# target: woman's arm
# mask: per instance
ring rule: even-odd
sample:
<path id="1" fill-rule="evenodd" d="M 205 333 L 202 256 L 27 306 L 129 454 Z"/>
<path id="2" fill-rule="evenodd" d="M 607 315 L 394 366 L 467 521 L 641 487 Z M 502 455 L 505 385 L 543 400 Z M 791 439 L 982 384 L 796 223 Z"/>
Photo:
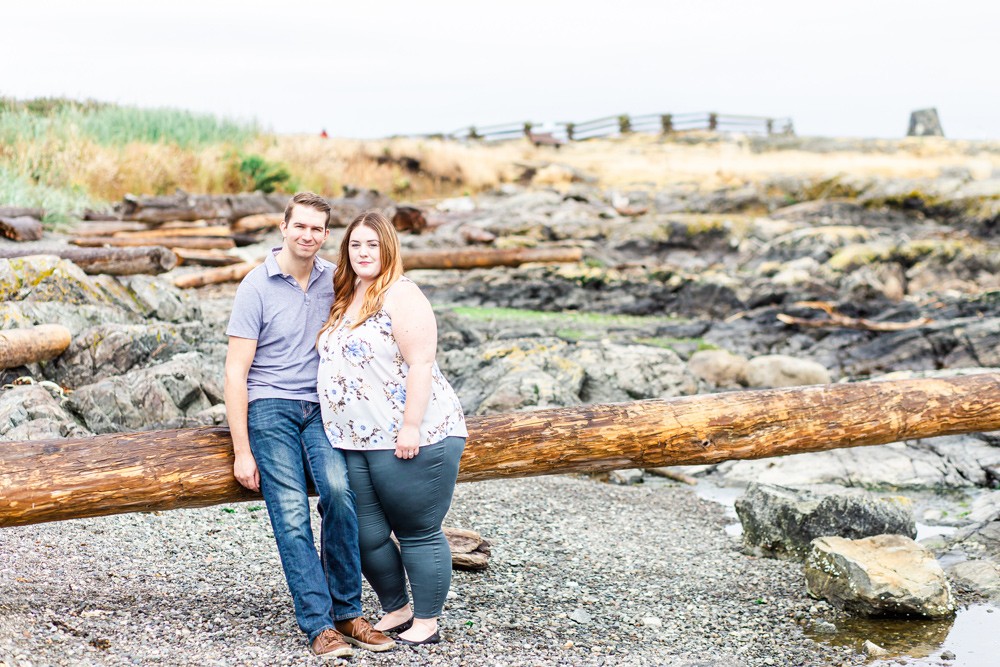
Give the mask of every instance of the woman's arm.
<path id="1" fill-rule="evenodd" d="M 431 395 L 432 370 L 435 359 L 437 340 L 436 320 L 430 303 L 416 285 L 408 281 L 399 281 L 386 296 L 385 308 L 391 319 L 393 336 L 408 367 L 403 422 L 397 435 L 395 455 L 400 458 L 411 458 L 419 452 L 420 427 Z"/>

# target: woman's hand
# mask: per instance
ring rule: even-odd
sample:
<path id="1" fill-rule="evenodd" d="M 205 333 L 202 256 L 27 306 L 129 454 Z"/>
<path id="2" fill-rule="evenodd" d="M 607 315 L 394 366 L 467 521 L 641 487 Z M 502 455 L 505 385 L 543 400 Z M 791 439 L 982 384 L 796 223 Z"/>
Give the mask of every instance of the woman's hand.
<path id="1" fill-rule="evenodd" d="M 397 436 L 395 456 L 401 459 L 411 459 L 419 453 L 419 428 L 416 426 L 403 425 Z"/>

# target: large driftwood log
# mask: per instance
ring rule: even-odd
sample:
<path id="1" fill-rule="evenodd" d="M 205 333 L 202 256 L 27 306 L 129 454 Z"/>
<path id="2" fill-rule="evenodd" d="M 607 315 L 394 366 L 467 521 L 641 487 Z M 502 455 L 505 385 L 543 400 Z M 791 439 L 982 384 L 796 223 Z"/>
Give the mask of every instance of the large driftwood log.
<path id="1" fill-rule="evenodd" d="M 45 324 L 32 327 L 6 330 L 0 330 L 0 369 L 14 368 L 30 363 L 50 360 L 61 354 L 71 343 L 71 331 L 62 325 L 52 324 Z"/>
<path id="2" fill-rule="evenodd" d="M 0 245 L 0 258 L 7 259 L 36 255 L 51 255 L 72 261 L 88 274 L 132 275 L 137 274 L 158 274 L 168 271 L 177 265 L 177 256 L 166 247 L 156 246 L 125 248 L 84 248 L 43 244 L 19 244 L 17 245 Z"/>
<path id="3" fill-rule="evenodd" d="M 215 249 L 231 249 L 235 247 L 235 243 L 232 238 L 212 237 L 177 236 L 166 236 L 154 239 L 116 236 L 108 237 L 78 237 L 70 239 L 71 244 L 82 247 L 141 247 L 153 244 L 169 247 L 204 250 Z"/>
<path id="4" fill-rule="evenodd" d="M 0 234 L 12 240 L 21 242 L 26 241 L 36 241 L 41 239 L 43 235 L 43 228 L 41 222 L 37 219 L 26 216 L 10 217 L 4 216 L 0 216 Z"/>
<path id="5" fill-rule="evenodd" d="M 121 205 L 122 219 L 152 223 L 162 223 L 172 221 L 191 221 L 209 219 L 224 219 L 230 222 L 250 215 L 283 211 L 288 199 L 287 195 L 265 195 L 257 193 L 230 195 L 191 195 L 181 191 L 173 195 L 161 196 L 141 196 L 126 195 Z"/>
<path id="6" fill-rule="evenodd" d="M 868 382 L 728 393 L 626 403 L 563 408 L 468 418 L 469 439 L 461 464 L 459 481 L 717 462 L 729 459 L 749 459 L 963 433 L 1000 430 L 1000 373 L 987 373 L 953 378 Z M 82 439 L 3 443 L 0 447 L 0 527 L 128 512 L 214 505 L 255 497 L 233 479 L 231 442 L 227 428 L 207 428 L 105 435 Z"/>

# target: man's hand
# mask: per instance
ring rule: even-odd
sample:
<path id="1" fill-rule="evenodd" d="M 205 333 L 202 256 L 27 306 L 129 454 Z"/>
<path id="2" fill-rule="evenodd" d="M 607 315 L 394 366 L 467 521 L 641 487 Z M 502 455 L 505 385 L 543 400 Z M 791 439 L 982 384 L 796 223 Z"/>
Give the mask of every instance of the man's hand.
<path id="1" fill-rule="evenodd" d="M 234 467 L 234 475 L 239 483 L 246 488 L 253 491 L 260 491 L 260 478 L 259 473 L 255 459 L 252 454 L 236 456 Z"/>

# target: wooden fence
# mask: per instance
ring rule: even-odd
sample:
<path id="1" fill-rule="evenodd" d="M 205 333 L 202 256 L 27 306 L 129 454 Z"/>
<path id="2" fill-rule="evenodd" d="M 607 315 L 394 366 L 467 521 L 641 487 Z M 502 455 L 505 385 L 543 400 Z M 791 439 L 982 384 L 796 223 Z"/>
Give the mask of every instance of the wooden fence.
<path id="1" fill-rule="evenodd" d="M 632 116 L 626 114 L 601 118 L 582 122 L 562 122 L 551 125 L 540 125 L 529 122 L 519 122 L 481 127 L 469 126 L 441 136 L 452 139 L 467 140 L 499 141 L 526 137 L 538 145 L 556 145 L 569 141 L 576 141 L 602 137 L 622 136 L 632 133 L 652 133 L 669 134 L 697 130 L 725 133 L 733 132 L 769 135 L 793 135 L 794 131 L 791 119 L 722 114 L 711 112 L 698 112 L 682 114 L 652 114 Z"/>

